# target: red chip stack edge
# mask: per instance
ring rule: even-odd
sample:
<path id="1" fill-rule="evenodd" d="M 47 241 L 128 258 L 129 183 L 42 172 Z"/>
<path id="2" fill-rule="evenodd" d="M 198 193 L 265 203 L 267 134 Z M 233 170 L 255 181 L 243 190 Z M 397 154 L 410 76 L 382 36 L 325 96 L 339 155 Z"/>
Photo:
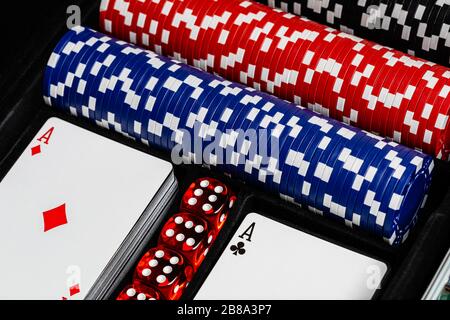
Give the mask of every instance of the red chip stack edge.
<path id="1" fill-rule="evenodd" d="M 100 9 L 100 26 L 104 31 L 122 39 L 220 75 L 232 81 L 240 82 L 309 108 L 328 116 L 377 134 L 391 138 L 395 141 L 433 155 L 440 159 L 448 160 L 450 155 L 449 114 L 450 69 L 356 37 L 299 17 L 247 0 L 103 0 Z"/>

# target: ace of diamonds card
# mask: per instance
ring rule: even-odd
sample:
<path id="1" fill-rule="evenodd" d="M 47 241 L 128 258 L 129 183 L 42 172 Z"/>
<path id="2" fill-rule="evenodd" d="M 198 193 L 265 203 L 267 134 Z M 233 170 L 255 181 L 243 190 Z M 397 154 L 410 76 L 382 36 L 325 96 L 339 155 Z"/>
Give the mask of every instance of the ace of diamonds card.
<path id="1" fill-rule="evenodd" d="M 0 183 L 0 242 L 2 261 L 0 268 L 0 299 L 83 299 L 99 277 L 163 183 L 172 171 L 172 166 L 168 163 L 95 134 L 56 118 L 51 118 L 42 127 Z"/>

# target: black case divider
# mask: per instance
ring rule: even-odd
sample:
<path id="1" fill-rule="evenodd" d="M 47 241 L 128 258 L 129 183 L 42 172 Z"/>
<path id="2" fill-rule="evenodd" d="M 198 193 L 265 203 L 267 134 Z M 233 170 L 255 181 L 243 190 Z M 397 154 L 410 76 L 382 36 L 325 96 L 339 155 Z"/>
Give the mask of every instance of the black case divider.
<path id="1" fill-rule="evenodd" d="M 251 212 L 256 212 L 329 241 L 384 261 L 389 265 L 389 271 L 374 299 L 420 299 L 427 287 L 450 245 L 450 164 L 437 160 L 433 183 L 425 212 L 407 242 L 398 248 L 393 248 L 371 235 L 351 229 L 319 216 L 267 194 L 240 181 L 230 179 L 219 172 L 208 170 L 199 166 L 175 166 L 175 172 L 179 185 L 179 190 L 166 217 L 162 217 L 158 224 L 157 231 L 141 253 L 156 244 L 160 229 L 169 216 L 177 212 L 182 195 L 192 181 L 203 176 L 215 177 L 232 187 L 238 195 L 238 200 L 230 215 L 224 228 L 214 244 L 196 276 L 184 295 L 182 299 L 192 299 L 207 275 L 228 243 L 229 239 L 246 215 Z M 47 25 L 43 30 L 49 30 L 48 34 L 38 34 L 42 38 L 32 42 L 43 46 L 40 50 L 36 50 L 31 63 L 22 70 L 18 70 L 18 75 L 0 98 L 0 180 L 7 173 L 31 139 L 49 117 L 56 116 L 114 140 L 145 152 L 170 161 L 169 155 L 163 151 L 146 147 L 141 144 L 125 138 L 121 135 L 98 127 L 84 119 L 72 117 L 44 105 L 41 93 L 42 81 L 42 73 L 51 51 L 65 31 L 65 10 L 69 1 L 61 1 L 58 5 L 61 19 L 51 19 L 52 25 Z M 70 1 L 81 5 L 83 16 L 83 25 L 97 29 L 99 1 L 81 1 Z M 114 298 L 125 284 L 130 281 L 134 266 L 131 262 L 127 276 L 117 280 L 117 287 L 110 296 Z"/>

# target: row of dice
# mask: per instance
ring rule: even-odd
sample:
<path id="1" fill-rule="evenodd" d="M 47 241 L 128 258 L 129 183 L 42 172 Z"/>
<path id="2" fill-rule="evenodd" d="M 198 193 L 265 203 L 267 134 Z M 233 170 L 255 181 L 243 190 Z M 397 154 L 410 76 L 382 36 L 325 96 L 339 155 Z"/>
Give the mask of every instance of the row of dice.
<path id="1" fill-rule="evenodd" d="M 172 216 L 165 224 L 160 233 L 157 246 L 148 250 L 138 263 L 133 276 L 133 282 L 124 289 L 116 299 L 121 300 L 175 300 L 179 299 L 190 282 L 207 254 L 212 244 L 221 230 L 236 199 L 235 195 L 226 185 L 215 179 L 209 178 L 201 178 L 192 183 L 183 196 L 180 208 L 180 212 Z"/>

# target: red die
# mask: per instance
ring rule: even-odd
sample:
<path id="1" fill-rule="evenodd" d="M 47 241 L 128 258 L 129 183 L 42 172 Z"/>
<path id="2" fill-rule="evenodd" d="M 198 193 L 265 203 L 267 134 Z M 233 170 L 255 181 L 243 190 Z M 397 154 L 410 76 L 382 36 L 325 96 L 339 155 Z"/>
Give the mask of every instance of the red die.
<path id="1" fill-rule="evenodd" d="M 207 253 L 210 246 L 215 238 L 215 233 L 209 227 L 207 221 L 196 215 L 189 213 L 178 213 L 170 218 L 163 227 L 159 239 L 159 244 L 169 247 L 184 255 L 191 265 L 197 270 Z"/>
<path id="2" fill-rule="evenodd" d="M 222 228 L 228 216 L 229 211 L 234 204 L 236 198 L 230 189 L 226 185 L 215 179 L 211 178 L 201 178 L 192 183 L 182 198 L 181 211 L 184 211 L 198 214 L 206 219 L 213 230 L 218 231 Z"/>
<path id="3" fill-rule="evenodd" d="M 184 290 L 193 277 L 193 269 L 182 255 L 174 251 L 163 246 L 158 246 L 151 249 L 142 257 L 135 270 L 134 279 L 145 285 L 156 288 L 160 291 L 163 297 L 168 300 L 176 300 L 180 298 Z"/>
<path id="4" fill-rule="evenodd" d="M 131 285 L 126 286 L 122 291 L 117 298 L 117 300 L 159 300 L 161 299 L 160 294 L 159 292 L 152 288 L 145 286 L 138 282 L 136 282 Z"/>

